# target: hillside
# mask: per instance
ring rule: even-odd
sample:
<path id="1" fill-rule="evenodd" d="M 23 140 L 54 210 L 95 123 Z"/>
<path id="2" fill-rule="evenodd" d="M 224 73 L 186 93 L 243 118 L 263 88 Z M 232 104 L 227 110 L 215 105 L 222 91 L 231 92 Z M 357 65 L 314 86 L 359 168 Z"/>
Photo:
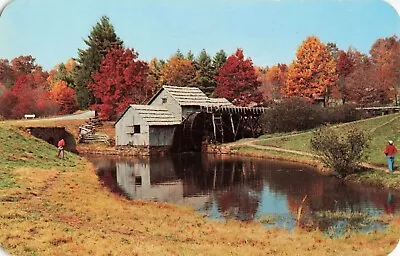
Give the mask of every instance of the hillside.
<path id="1" fill-rule="evenodd" d="M 139 201 L 128 201 L 114 195 L 101 185 L 91 164 L 83 158 L 68 152 L 64 161 L 56 158 L 56 148 L 19 130 L 9 124 L 1 123 L 0 128 L 0 141 L 2 145 L 0 152 L 0 206 L 0 246 L 13 255 L 186 255 L 295 255 L 305 251 L 309 255 L 386 255 L 396 246 L 400 232 L 400 220 L 397 216 L 390 220 L 392 224 L 386 232 L 350 235 L 334 240 L 328 238 L 318 231 L 309 232 L 298 229 L 292 232 L 276 229 L 265 229 L 261 223 L 244 223 L 236 221 L 218 222 L 208 220 L 193 210 L 162 203 Z"/>

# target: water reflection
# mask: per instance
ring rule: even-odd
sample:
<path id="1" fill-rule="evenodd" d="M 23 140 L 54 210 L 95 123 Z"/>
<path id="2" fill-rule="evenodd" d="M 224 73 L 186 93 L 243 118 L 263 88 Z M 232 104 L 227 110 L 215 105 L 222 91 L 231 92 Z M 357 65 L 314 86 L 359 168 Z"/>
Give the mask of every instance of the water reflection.
<path id="1" fill-rule="evenodd" d="M 170 157 L 146 158 L 103 158 L 88 157 L 96 166 L 98 175 L 102 182 L 114 192 L 122 194 L 131 199 L 140 199 L 174 203 L 193 207 L 197 210 L 204 212 L 211 218 L 234 218 L 242 220 L 250 220 L 263 218 L 267 216 L 280 217 L 275 220 L 274 225 L 290 228 L 294 226 L 299 206 L 303 208 L 303 217 L 301 221 L 302 226 L 318 227 L 323 230 L 342 225 L 343 219 L 350 223 L 353 219 L 359 222 L 367 221 L 365 216 L 374 216 L 384 213 L 395 214 L 395 200 L 398 196 L 385 190 L 353 184 L 344 183 L 333 177 L 321 176 L 309 167 L 296 164 L 270 160 L 195 154 L 181 154 Z M 334 215 L 329 218 L 320 218 L 336 212 L 341 212 L 340 216 Z M 308 199 L 301 205 L 302 200 L 306 194 Z"/>

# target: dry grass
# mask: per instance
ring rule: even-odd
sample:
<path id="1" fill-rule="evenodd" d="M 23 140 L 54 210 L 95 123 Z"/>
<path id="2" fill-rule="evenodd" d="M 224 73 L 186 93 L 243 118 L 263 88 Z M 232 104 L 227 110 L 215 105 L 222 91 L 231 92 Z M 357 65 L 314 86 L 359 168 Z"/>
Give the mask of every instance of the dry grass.
<path id="1" fill-rule="evenodd" d="M 83 161 L 81 168 L 73 172 L 59 172 L 55 170 L 37 170 L 26 168 L 16 169 L 13 173 L 21 187 L 2 190 L 0 220 L 0 236 L 1 246 L 14 255 L 183 255 L 352 255 L 385 255 L 394 248 L 400 233 L 400 219 L 395 219 L 389 232 L 359 235 L 333 240 L 327 238 L 317 231 L 311 233 L 299 230 L 290 233 L 276 229 L 267 230 L 259 223 L 243 223 L 235 221 L 224 223 L 208 221 L 192 210 L 167 204 L 139 201 L 128 201 L 115 196 L 100 185 L 91 164 Z M 13 200 L 3 200 L 7 198 L 13 198 Z"/>
<path id="2" fill-rule="evenodd" d="M 298 229 L 291 232 L 277 229 L 265 229 L 261 223 L 247 223 L 231 221 L 224 223 L 207 220 L 191 209 L 160 203 L 140 201 L 128 201 L 117 196 L 110 192 L 99 183 L 93 166 L 85 160 L 67 154 L 67 161 L 74 161 L 73 165 L 66 163 L 60 164 L 60 160 L 50 161 L 52 156 L 50 150 L 47 158 L 39 158 L 39 153 L 51 148 L 30 137 L 23 139 L 6 130 L 3 138 L 12 138 L 20 143 L 3 142 L 13 148 L 28 139 L 33 149 L 31 160 L 20 159 L 24 152 L 9 161 L 18 161 L 12 167 L 6 169 L 7 174 L 12 176 L 15 186 L 0 186 L 0 246 L 13 255 L 387 255 L 395 246 L 400 236 L 400 217 L 394 217 L 388 231 L 365 234 L 349 235 L 333 241 L 318 231 L 308 232 Z M 9 150 L 3 145 L 0 156 Z M 9 166 L 7 160 L 3 160 L 1 167 Z M 32 159 L 38 163 L 34 169 Z"/>

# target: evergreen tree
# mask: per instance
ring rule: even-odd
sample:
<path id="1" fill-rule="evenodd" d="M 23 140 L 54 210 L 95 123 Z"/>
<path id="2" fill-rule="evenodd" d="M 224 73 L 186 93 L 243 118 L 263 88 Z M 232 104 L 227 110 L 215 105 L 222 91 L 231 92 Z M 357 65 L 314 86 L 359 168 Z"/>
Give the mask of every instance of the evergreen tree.
<path id="1" fill-rule="evenodd" d="M 176 54 L 175 52 L 174 57 L 178 57 L 177 58 L 182 60 L 185 59 L 185 58 L 181 51 L 179 50 L 181 49 L 177 49 Z"/>
<path id="2" fill-rule="evenodd" d="M 187 55 L 186 59 L 189 60 L 194 61 L 194 55 L 192 51 L 190 49 L 187 54 Z"/>
<path id="3" fill-rule="evenodd" d="M 161 71 L 164 65 L 165 65 L 165 61 L 161 59 L 161 60 L 156 59 L 158 58 L 153 58 L 149 63 L 149 71 L 148 78 L 149 82 L 153 84 L 153 89 L 152 94 L 153 94 L 159 89 L 163 86 L 162 85 L 160 81 Z"/>
<path id="4" fill-rule="evenodd" d="M 88 48 L 86 49 L 78 49 L 78 55 L 77 62 L 78 64 L 75 69 L 74 75 L 76 96 L 80 108 L 83 109 L 88 107 L 96 102 L 96 100 L 92 93 L 87 86 L 88 84 L 93 82 L 92 75 L 99 70 L 102 59 L 107 53 L 109 49 L 121 47 L 123 44 L 122 40 L 116 35 L 113 25 L 109 22 L 109 18 L 106 16 L 102 16 L 97 24 L 93 27 L 88 39 L 84 41 Z"/>
<path id="5" fill-rule="evenodd" d="M 328 51 L 331 55 L 332 59 L 334 59 L 336 61 L 338 57 L 339 52 L 339 48 L 337 47 L 336 43 L 330 42 L 328 42 L 326 46 L 326 47 Z"/>
<path id="6" fill-rule="evenodd" d="M 216 83 L 214 77 L 214 67 L 213 69 L 211 58 L 204 49 L 200 52 L 200 53 L 195 62 L 195 66 L 197 74 L 196 79 L 196 85 L 208 96 L 212 95 L 215 89 L 216 85 Z"/>
<path id="7" fill-rule="evenodd" d="M 213 59 L 213 64 L 212 64 L 214 68 L 216 74 L 218 73 L 220 69 L 226 61 L 227 60 L 227 56 L 224 50 L 221 49 L 221 50 L 217 52 Z"/>

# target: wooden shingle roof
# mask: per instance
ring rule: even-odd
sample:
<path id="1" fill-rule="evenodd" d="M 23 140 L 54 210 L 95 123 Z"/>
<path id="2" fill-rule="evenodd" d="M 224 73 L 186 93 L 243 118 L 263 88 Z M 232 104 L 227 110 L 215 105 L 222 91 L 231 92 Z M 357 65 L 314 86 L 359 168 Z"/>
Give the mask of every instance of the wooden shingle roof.
<path id="1" fill-rule="evenodd" d="M 233 103 L 232 103 L 225 98 L 209 98 L 210 102 L 211 105 L 218 106 L 233 106 Z"/>
<path id="2" fill-rule="evenodd" d="M 143 105 L 133 105 L 133 104 L 129 106 L 134 109 L 144 121 L 148 123 L 149 126 L 158 126 L 173 125 L 177 125 L 181 123 L 181 121 L 177 118 L 172 115 L 167 109 L 159 106 Z"/>
<path id="3" fill-rule="evenodd" d="M 163 86 L 163 89 L 167 90 L 171 95 L 178 103 L 179 105 L 184 106 L 194 106 L 201 105 L 209 103 L 209 99 L 199 88 L 195 87 L 187 87 L 167 86 Z"/>

